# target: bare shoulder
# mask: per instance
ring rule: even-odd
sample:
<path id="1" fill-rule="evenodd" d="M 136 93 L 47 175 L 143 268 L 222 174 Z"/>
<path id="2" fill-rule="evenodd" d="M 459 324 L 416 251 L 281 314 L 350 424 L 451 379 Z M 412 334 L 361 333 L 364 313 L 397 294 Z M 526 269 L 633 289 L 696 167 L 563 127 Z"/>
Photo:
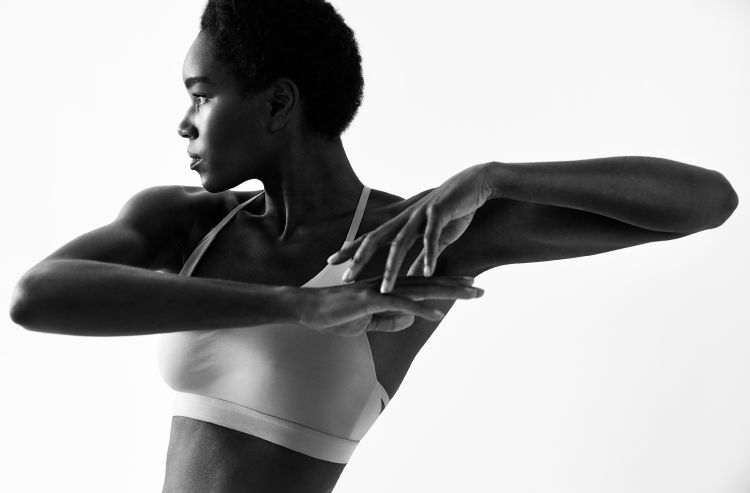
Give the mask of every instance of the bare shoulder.
<path id="1" fill-rule="evenodd" d="M 178 185 L 160 185 L 146 188 L 133 195 L 123 207 L 117 220 L 132 223 L 142 228 L 177 230 L 185 232 L 189 231 L 195 223 L 203 217 L 215 215 L 223 215 L 240 203 L 258 194 L 260 191 L 226 191 L 218 193 L 209 192 L 201 187 Z"/>
<path id="2" fill-rule="evenodd" d="M 116 218 L 110 223 L 85 233 L 69 241 L 44 259 L 40 263 L 54 260 L 73 259 L 99 261 L 144 268 L 172 270 L 179 265 L 183 246 L 198 214 L 209 197 L 194 187 L 168 185 L 149 187 L 135 193 L 125 202 Z"/>
<path id="3" fill-rule="evenodd" d="M 374 221 L 382 223 L 391 219 L 401 213 L 434 189 L 425 190 L 411 196 L 405 198 L 401 196 L 381 190 L 372 189 L 368 200 L 367 211 L 373 211 Z"/>
<path id="4" fill-rule="evenodd" d="M 118 219 L 129 224 L 148 238 L 161 238 L 162 250 L 153 264 L 162 267 L 158 270 L 177 273 L 185 259 L 207 232 L 238 204 L 260 193 L 256 191 L 250 192 L 226 191 L 218 193 L 208 192 L 203 187 L 178 185 L 166 185 L 149 187 L 135 194 L 123 208 Z"/>
<path id="5" fill-rule="evenodd" d="M 162 226 L 169 223 L 178 223 L 187 216 L 188 212 L 198 204 L 202 199 L 200 191 L 195 187 L 176 185 L 161 185 L 148 187 L 134 194 L 123 206 L 116 220 L 141 226 L 151 223 L 158 223 Z"/>

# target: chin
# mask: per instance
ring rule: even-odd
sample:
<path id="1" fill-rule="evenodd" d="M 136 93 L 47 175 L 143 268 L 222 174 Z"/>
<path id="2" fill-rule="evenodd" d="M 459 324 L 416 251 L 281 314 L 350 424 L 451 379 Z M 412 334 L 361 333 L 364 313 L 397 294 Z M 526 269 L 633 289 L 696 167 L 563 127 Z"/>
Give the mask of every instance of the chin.
<path id="1" fill-rule="evenodd" d="M 207 176 L 202 176 L 202 185 L 204 189 L 208 192 L 213 193 L 219 193 L 227 190 L 231 188 L 231 186 L 226 186 L 216 181 Z"/>
<path id="2" fill-rule="evenodd" d="M 218 177 L 210 173 L 201 173 L 202 185 L 205 190 L 211 193 L 217 193 L 227 191 L 243 183 L 242 180 L 231 179 L 233 177 L 223 176 Z"/>

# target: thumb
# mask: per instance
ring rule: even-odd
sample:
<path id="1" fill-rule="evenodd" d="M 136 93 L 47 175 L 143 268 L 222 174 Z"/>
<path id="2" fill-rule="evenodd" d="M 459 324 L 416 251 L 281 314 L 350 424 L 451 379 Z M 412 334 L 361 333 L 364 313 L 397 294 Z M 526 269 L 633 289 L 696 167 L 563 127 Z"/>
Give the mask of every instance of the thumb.
<path id="1" fill-rule="evenodd" d="M 401 314 L 389 315 L 376 314 L 372 316 L 371 323 L 367 330 L 367 331 L 380 332 L 396 332 L 410 327 L 414 323 L 415 315 L 399 313 Z"/>

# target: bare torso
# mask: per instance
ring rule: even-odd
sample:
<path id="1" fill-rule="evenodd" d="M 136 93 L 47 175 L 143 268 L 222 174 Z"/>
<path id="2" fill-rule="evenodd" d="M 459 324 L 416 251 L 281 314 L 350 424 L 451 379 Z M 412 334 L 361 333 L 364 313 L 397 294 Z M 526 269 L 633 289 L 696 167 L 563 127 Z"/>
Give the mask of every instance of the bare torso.
<path id="1" fill-rule="evenodd" d="M 174 416 L 172 421 L 164 487 L 164 493 L 215 492 L 291 492 L 324 493 L 332 490 L 345 465 L 316 459 L 248 434 L 192 418 Z M 324 268 L 327 257 L 341 247 L 351 220 L 351 216 L 336 218 L 312 231 L 301 228 L 287 242 L 277 243 L 268 233 L 259 217 L 264 208 L 262 198 L 252 202 L 221 230 L 193 272 L 193 277 L 208 277 L 252 283 L 301 286 Z M 417 354 L 439 323 L 417 318 L 411 328 L 395 333 L 367 333 L 372 351 L 377 377 L 392 398 Z M 160 257 L 161 264 L 153 267 L 176 273 L 198 243 L 231 209 L 258 192 L 227 192 L 216 194 L 193 193 L 195 222 L 188 235 Z M 375 228 L 409 206 L 410 201 L 372 189 L 357 236 Z M 365 278 L 382 275 L 388 251 L 386 246 L 380 250 L 359 276 Z M 440 256 L 435 275 L 473 275 L 452 270 L 448 256 Z M 423 247 L 418 240 L 408 253 L 400 275 L 404 275 Z M 455 301 L 438 299 L 430 304 L 447 312 Z"/>

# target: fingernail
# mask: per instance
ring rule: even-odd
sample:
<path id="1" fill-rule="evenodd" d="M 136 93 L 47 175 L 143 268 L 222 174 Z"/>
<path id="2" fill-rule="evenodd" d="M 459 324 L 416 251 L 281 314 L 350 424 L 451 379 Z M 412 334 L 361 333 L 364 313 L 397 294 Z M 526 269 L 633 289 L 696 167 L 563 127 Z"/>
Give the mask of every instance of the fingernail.
<path id="1" fill-rule="evenodd" d="M 429 277 L 431 274 L 431 270 L 429 265 L 424 265 L 423 270 L 423 276 L 425 277 Z"/>
<path id="2" fill-rule="evenodd" d="M 446 315 L 444 313 L 439 310 L 433 310 L 433 313 L 441 318 L 442 318 Z"/>
<path id="3" fill-rule="evenodd" d="M 381 294 L 385 294 L 387 293 L 386 288 L 387 288 L 387 284 L 386 280 L 383 280 L 382 284 L 381 282 L 380 292 Z"/>
<path id="4" fill-rule="evenodd" d="M 327 258 L 327 263 L 329 264 L 333 261 L 338 257 L 338 251 Z"/>
<path id="5" fill-rule="evenodd" d="M 342 280 L 345 282 L 347 282 L 351 280 L 352 276 L 352 272 L 351 268 L 347 268 L 343 275 Z"/>

